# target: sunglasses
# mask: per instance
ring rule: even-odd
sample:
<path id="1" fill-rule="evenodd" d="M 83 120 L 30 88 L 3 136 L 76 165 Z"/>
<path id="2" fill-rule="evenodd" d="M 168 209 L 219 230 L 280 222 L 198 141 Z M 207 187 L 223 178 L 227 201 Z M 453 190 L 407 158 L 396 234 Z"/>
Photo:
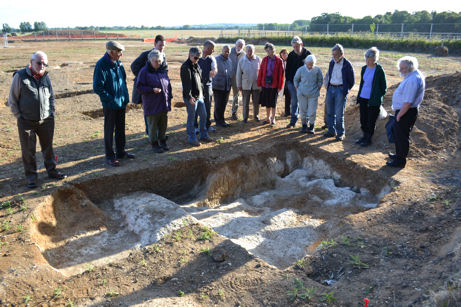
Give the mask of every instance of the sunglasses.
<path id="1" fill-rule="evenodd" d="M 36 64 L 40 66 L 44 65 L 42 66 L 47 67 L 48 67 L 48 64 L 47 64 L 43 62 L 41 62 L 35 61 Z"/>

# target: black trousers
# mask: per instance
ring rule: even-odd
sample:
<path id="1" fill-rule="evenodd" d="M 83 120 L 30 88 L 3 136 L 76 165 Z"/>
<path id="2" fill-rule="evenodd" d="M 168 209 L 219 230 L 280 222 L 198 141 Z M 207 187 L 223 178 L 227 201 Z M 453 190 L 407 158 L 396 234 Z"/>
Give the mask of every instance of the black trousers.
<path id="1" fill-rule="evenodd" d="M 285 95 L 285 114 L 286 116 L 290 115 L 291 103 L 291 96 L 289 91 L 288 88 L 287 84 L 285 82 L 284 90 L 283 94 Z"/>
<path id="2" fill-rule="evenodd" d="M 363 132 L 363 137 L 370 142 L 375 130 L 376 122 L 380 112 L 380 106 L 368 106 L 368 101 L 370 100 L 359 97 L 358 100 L 360 104 L 360 118 L 361 128 Z"/>
<path id="3" fill-rule="evenodd" d="M 395 138 L 396 158 L 402 162 L 406 162 L 406 157 L 408 156 L 409 148 L 410 137 L 410 133 L 416 121 L 418 114 L 418 108 L 410 108 L 400 119 L 399 121 L 394 124 L 393 130 Z M 397 117 L 400 110 L 396 110 L 395 116 Z"/>
<path id="4" fill-rule="evenodd" d="M 230 93 L 230 89 L 229 91 L 221 90 L 213 90 L 214 97 L 215 103 L 214 114 L 214 118 L 217 125 L 220 125 L 225 123 L 225 118 L 224 116 L 227 103 L 229 98 Z"/>
<path id="5" fill-rule="evenodd" d="M 206 120 L 206 128 L 208 129 L 211 125 L 211 107 L 213 96 L 212 98 L 213 93 L 212 86 L 210 85 L 203 85 L 203 92 L 205 108 L 207 113 Z M 198 128 L 198 113 L 196 113 L 195 118 L 194 127 Z"/>
<path id="6" fill-rule="evenodd" d="M 46 170 L 49 175 L 56 171 L 56 159 L 53 151 L 54 121 L 54 117 L 50 117 L 41 121 L 31 121 L 20 118 L 17 121 L 19 137 L 21 146 L 22 156 L 26 179 L 29 182 L 35 182 L 37 179 L 37 170 L 35 152 L 36 154 L 36 137 L 38 136 Z"/>
<path id="7" fill-rule="evenodd" d="M 125 134 L 125 117 L 126 109 L 115 109 L 103 108 L 104 118 L 104 133 L 105 151 L 106 159 L 113 159 L 116 157 L 114 153 L 113 147 L 114 137 L 114 130 L 115 132 L 115 142 L 116 152 L 117 156 L 123 156 L 125 152 L 125 145 L 126 141 Z"/>

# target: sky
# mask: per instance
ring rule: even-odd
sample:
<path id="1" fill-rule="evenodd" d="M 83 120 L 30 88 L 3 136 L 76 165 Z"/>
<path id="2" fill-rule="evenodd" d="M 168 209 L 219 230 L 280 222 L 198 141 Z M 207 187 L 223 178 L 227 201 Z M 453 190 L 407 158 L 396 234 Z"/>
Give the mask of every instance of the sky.
<path id="1" fill-rule="evenodd" d="M 360 18 L 368 15 L 373 16 L 397 10 L 404 10 L 411 12 L 424 10 L 441 12 L 446 11 L 461 12 L 461 1 L 455 0 L 424 1 L 418 0 L 385 0 L 365 1 L 349 0 L 309 1 L 297 0 L 285 1 L 281 0 L 275 1 L 270 0 L 262 1 L 257 0 L 229 1 L 214 1 L 210 2 L 186 0 L 147 1 L 131 0 L 127 1 L 111 0 L 107 1 L 89 0 L 70 1 L 56 0 L 43 0 L 39 1 L 23 0 L 1 0 L 0 5 L 0 24 L 6 23 L 11 27 L 18 29 L 20 22 L 27 21 L 33 25 L 33 21 L 44 21 L 49 28 L 59 27 L 92 26 L 174 26 L 220 23 L 240 23 L 244 24 L 263 23 L 291 23 L 295 20 L 300 19 L 308 20 L 323 13 L 339 13 L 345 16 Z"/>

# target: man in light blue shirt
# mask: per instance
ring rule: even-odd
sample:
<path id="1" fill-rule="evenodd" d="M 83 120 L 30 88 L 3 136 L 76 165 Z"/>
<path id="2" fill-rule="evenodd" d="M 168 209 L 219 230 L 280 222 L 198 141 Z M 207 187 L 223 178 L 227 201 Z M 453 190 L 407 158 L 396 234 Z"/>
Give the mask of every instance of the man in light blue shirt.
<path id="1" fill-rule="evenodd" d="M 393 128 L 393 132 L 395 137 L 396 154 L 389 154 L 391 161 L 386 162 L 388 166 L 394 167 L 405 168 L 406 160 L 409 150 L 409 135 L 416 121 L 419 107 L 424 97 L 425 85 L 425 78 L 418 69 L 418 60 L 413 57 L 408 56 L 401 58 L 398 62 L 398 66 L 401 74 L 404 78 L 395 91 L 393 95 L 392 104 L 392 108 L 395 112 L 396 122 Z"/>

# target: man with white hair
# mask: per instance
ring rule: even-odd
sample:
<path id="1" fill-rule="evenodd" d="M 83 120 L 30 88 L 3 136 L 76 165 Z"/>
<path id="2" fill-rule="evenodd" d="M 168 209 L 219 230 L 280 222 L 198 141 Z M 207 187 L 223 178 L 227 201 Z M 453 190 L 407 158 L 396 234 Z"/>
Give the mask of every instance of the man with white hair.
<path id="1" fill-rule="evenodd" d="M 418 62 L 415 57 L 407 56 L 398 60 L 397 65 L 401 75 L 404 78 L 395 91 L 392 98 L 392 108 L 395 112 L 395 117 L 396 121 L 393 127 L 393 131 L 395 139 L 395 146 L 396 150 L 395 154 L 390 153 L 389 156 L 392 160 L 387 162 L 387 165 L 393 167 L 404 168 L 406 164 L 406 160 L 409 150 L 409 135 L 417 119 L 419 107 L 424 97 L 425 87 L 425 78 L 422 73 L 418 69 Z"/>
<path id="2" fill-rule="evenodd" d="M 56 169 L 57 162 L 54 154 L 53 147 L 55 100 L 54 94 L 50 79 L 46 70 L 48 63 L 47 55 L 43 51 L 38 51 L 33 54 L 29 65 L 14 74 L 9 96 L 8 103 L 12 112 L 17 119 L 18 130 L 27 185 L 30 188 L 37 188 L 37 170 L 35 154 L 36 152 L 36 136 L 38 136 L 42 151 L 45 167 L 49 178 L 60 180 L 67 177 Z"/>
<path id="3" fill-rule="evenodd" d="M 244 48 L 245 46 L 245 41 L 242 39 L 238 39 L 235 44 L 232 48 L 230 52 L 230 58 L 232 62 L 232 67 L 233 73 L 231 81 L 232 81 L 232 92 L 233 96 L 232 107 L 232 119 L 237 121 L 237 113 L 239 105 L 238 97 L 239 91 L 237 84 L 236 78 L 237 66 L 240 60 L 245 54 Z"/>
<path id="4" fill-rule="evenodd" d="M 312 53 L 304 47 L 302 40 L 298 36 L 294 36 L 291 42 L 293 49 L 289 54 L 287 59 L 285 75 L 288 89 L 290 93 L 291 101 L 291 106 L 290 110 L 291 116 L 290 123 L 285 128 L 291 128 L 295 126 L 298 119 L 298 104 L 297 91 L 294 85 L 293 79 L 298 69 L 304 65 L 304 59 Z"/>
<path id="5" fill-rule="evenodd" d="M 120 60 L 123 54 L 124 46 L 116 41 L 110 41 L 106 43 L 106 53 L 96 64 L 93 77 L 93 90 L 99 97 L 103 106 L 104 120 L 104 137 L 106 162 L 111 166 L 116 167 L 120 165 L 119 159 L 127 158 L 134 159 L 134 155 L 125 151 L 126 138 L 125 135 L 125 120 L 126 106 L 129 101 L 129 96 L 126 81 L 126 72 Z M 114 139 L 114 130 L 115 132 L 115 142 L 116 152 L 114 153 L 113 147 Z"/>
<path id="6" fill-rule="evenodd" d="M 225 121 L 225 111 L 228 100 L 231 87 L 231 80 L 233 73 L 233 64 L 229 57 L 230 49 L 228 45 L 224 45 L 222 48 L 222 51 L 220 55 L 216 57 L 217 67 L 217 73 L 213 79 L 212 84 L 215 103 L 214 115 L 216 126 L 225 127 L 231 126 Z"/>

